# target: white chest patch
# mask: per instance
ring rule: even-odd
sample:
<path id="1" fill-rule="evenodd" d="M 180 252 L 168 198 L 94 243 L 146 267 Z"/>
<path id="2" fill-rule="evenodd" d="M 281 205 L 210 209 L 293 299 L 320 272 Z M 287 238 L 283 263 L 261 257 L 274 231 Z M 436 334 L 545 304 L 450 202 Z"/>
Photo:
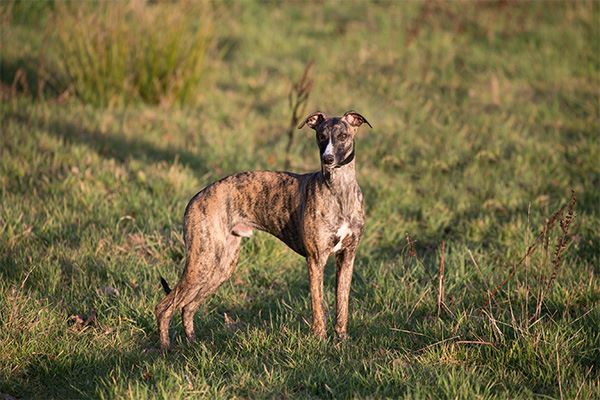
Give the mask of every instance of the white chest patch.
<path id="1" fill-rule="evenodd" d="M 349 227 L 347 223 L 345 221 L 338 229 L 336 233 L 336 235 L 339 239 L 335 245 L 332 252 L 336 252 L 341 250 L 342 248 L 342 243 L 345 237 L 346 237 L 352 234 L 352 232 Z"/>

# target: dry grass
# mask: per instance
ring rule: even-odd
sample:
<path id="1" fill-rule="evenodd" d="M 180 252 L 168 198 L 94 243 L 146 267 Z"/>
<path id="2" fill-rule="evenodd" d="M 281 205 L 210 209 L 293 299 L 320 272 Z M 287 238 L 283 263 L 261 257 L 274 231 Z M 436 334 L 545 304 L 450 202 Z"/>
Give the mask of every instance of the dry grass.
<path id="1" fill-rule="evenodd" d="M 140 1 L 84 3 L 57 2 L 55 10 L 49 20 L 49 31 L 57 40 L 60 71 L 67 79 L 69 86 L 77 97 L 86 102 L 99 105 L 120 105 L 134 101 L 141 101 L 152 104 L 168 104 L 186 102 L 197 96 L 198 85 L 203 75 L 206 55 L 211 35 L 211 19 L 208 8 L 202 3 L 188 1 L 152 4 Z"/>

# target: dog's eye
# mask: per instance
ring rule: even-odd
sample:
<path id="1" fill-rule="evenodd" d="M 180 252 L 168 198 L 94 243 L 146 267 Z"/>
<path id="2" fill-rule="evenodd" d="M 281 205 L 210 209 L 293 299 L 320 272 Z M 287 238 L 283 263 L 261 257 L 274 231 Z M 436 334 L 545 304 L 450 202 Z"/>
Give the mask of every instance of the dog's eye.
<path id="1" fill-rule="evenodd" d="M 338 140 L 342 140 L 342 141 L 347 139 L 348 135 L 343 133 L 341 134 L 340 134 L 337 136 Z"/>
<path id="2" fill-rule="evenodd" d="M 321 142 L 325 142 L 327 140 L 327 136 L 323 134 L 319 134 L 317 137 L 318 141 Z"/>

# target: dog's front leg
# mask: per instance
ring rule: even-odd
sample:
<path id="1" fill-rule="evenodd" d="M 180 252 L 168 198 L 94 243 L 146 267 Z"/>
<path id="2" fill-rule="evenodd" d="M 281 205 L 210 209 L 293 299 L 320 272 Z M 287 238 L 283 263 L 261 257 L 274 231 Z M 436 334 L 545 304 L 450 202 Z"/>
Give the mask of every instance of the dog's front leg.
<path id="1" fill-rule="evenodd" d="M 309 256 L 307 259 L 310 292 L 313 318 L 312 325 L 312 333 L 318 337 L 322 338 L 326 338 L 325 317 L 323 299 L 323 275 L 326 259 L 324 260 L 319 259 L 319 257 Z"/>
<path id="2" fill-rule="evenodd" d="M 349 297 L 355 253 L 355 249 L 347 248 L 336 254 L 336 267 L 337 271 L 336 276 L 336 320 L 335 331 L 339 340 L 343 340 L 347 338 L 346 329 L 348 318 L 348 309 Z"/>

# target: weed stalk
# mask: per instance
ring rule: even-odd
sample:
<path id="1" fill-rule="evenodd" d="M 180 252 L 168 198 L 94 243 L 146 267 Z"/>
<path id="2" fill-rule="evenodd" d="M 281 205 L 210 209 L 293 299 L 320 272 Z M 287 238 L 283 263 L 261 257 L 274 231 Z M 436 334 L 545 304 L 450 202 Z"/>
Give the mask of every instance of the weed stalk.
<path id="1" fill-rule="evenodd" d="M 285 160 L 284 169 L 289 169 L 290 165 L 290 153 L 293 143 L 294 137 L 294 133 L 305 111 L 308 99 L 313 86 L 314 81 L 311 77 L 311 71 L 315 61 L 311 60 L 306 65 L 303 73 L 299 80 L 292 84 L 288 97 L 291 114 L 290 123 L 287 133 L 288 140 L 285 151 Z"/>

